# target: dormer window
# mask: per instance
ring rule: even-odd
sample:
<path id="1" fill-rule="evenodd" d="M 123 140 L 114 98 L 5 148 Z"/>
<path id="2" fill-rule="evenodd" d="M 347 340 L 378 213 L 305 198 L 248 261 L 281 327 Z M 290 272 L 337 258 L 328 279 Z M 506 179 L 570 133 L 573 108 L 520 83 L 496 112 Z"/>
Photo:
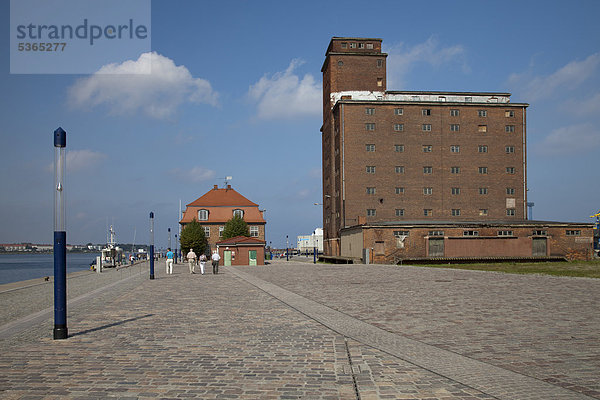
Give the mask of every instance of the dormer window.
<path id="1" fill-rule="evenodd" d="M 244 214 L 243 210 L 239 209 L 237 209 L 233 211 L 233 214 L 235 218 L 236 216 L 240 218 L 243 218 Z"/>
<path id="2" fill-rule="evenodd" d="M 209 216 L 209 211 L 205 209 L 202 209 L 198 211 L 198 220 L 201 221 L 207 221 Z"/>

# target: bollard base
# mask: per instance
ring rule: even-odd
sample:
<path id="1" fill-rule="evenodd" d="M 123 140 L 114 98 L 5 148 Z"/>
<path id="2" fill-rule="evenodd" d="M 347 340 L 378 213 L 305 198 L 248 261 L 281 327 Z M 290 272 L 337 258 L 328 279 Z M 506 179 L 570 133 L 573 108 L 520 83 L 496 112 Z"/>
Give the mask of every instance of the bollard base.
<path id="1" fill-rule="evenodd" d="M 53 336 L 54 340 L 60 339 L 64 339 L 68 338 L 68 330 L 66 326 L 55 325 L 53 332 Z"/>
<path id="2" fill-rule="evenodd" d="M 155 279 L 155 278 L 154 274 L 151 274 L 150 277 L 151 280 Z"/>

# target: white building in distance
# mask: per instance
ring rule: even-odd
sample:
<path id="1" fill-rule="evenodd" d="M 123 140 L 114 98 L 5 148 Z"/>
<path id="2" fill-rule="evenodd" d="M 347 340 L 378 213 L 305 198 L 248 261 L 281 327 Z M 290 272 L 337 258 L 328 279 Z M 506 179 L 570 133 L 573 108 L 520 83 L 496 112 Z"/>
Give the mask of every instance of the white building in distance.
<path id="1" fill-rule="evenodd" d="M 303 253 L 307 252 L 312 254 L 316 246 L 318 248 L 318 252 L 323 253 L 323 228 L 316 228 L 313 234 L 309 235 L 297 236 L 297 248 L 298 252 Z"/>

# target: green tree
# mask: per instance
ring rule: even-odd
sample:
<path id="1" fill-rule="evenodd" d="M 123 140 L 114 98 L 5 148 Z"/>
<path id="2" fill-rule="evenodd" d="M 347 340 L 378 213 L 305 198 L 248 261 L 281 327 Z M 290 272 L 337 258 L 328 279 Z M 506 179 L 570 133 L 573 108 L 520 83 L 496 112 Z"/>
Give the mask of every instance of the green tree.
<path id="1" fill-rule="evenodd" d="M 180 236 L 180 244 L 182 252 L 184 255 L 188 253 L 191 247 L 195 252 L 198 256 L 206 251 L 207 244 L 207 240 L 205 234 L 203 226 L 194 218 L 190 223 L 186 224 L 182 230 Z"/>
<path id="2" fill-rule="evenodd" d="M 243 219 L 243 218 L 238 215 L 234 215 L 234 217 L 232 218 L 225 224 L 222 236 L 223 240 L 238 236 L 244 236 L 249 237 L 250 235 L 249 228 L 247 224 Z"/>

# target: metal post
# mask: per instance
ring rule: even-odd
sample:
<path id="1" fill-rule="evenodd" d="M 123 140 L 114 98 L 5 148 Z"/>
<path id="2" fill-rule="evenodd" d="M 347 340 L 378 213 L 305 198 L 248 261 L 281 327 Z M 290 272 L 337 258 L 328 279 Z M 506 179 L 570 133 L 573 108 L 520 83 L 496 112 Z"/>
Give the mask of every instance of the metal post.
<path id="1" fill-rule="evenodd" d="M 149 251 L 150 263 L 150 278 L 151 280 L 155 278 L 154 273 L 154 213 L 150 211 L 150 247 Z"/>
<path id="2" fill-rule="evenodd" d="M 54 209 L 54 317 L 55 321 L 53 333 L 53 339 L 66 339 L 68 336 L 66 307 L 67 307 L 66 284 L 66 235 L 65 210 L 64 187 L 66 153 L 66 132 L 60 127 L 54 131 L 55 162 Z"/>
<path id="3" fill-rule="evenodd" d="M 286 261 L 289 261 L 289 246 L 288 235 L 286 235 Z"/>
<path id="4" fill-rule="evenodd" d="M 317 253 L 318 249 L 318 239 L 314 239 L 316 240 L 316 247 L 314 247 L 314 251 L 313 252 L 314 256 L 314 260 L 313 263 L 316 264 Z"/>
<path id="5" fill-rule="evenodd" d="M 179 235 L 175 234 L 175 256 L 174 254 L 175 261 L 174 259 L 175 264 L 177 264 L 178 256 L 178 247 L 177 249 L 178 241 L 178 236 Z"/>
<path id="6" fill-rule="evenodd" d="M 171 228 L 168 228 L 168 248 L 172 248 L 171 243 Z"/>

